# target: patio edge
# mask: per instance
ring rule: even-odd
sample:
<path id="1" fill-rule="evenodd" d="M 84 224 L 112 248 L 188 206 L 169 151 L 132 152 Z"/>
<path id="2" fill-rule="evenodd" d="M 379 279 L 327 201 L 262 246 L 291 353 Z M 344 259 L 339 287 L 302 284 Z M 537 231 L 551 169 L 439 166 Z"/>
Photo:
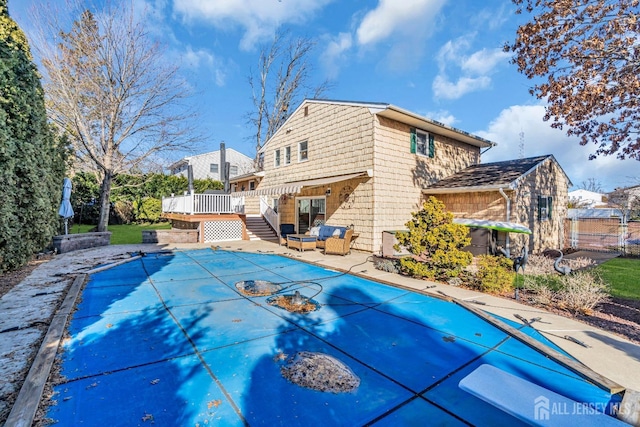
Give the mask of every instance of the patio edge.
<path id="1" fill-rule="evenodd" d="M 78 295 L 87 278 L 87 274 L 81 274 L 76 277 L 58 311 L 54 316 L 51 322 L 46 335 L 34 360 L 6 421 L 5 426 L 26 427 L 31 426 L 40 402 L 44 388 L 54 361 L 69 316 L 74 306 Z"/>

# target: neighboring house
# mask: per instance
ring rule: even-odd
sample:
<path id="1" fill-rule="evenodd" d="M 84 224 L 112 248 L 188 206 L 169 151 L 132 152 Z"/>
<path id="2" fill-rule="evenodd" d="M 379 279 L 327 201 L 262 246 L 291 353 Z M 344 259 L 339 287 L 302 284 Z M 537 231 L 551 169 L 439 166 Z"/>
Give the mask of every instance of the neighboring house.
<path id="1" fill-rule="evenodd" d="M 569 202 L 572 203 L 573 207 L 577 209 L 592 208 L 600 206 L 606 206 L 607 203 L 603 201 L 604 194 L 599 193 L 590 191 L 583 189 L 578 189 L 580 190 L 575 190 L 568 193 Z"/>
<path id="2" fill-rule="evenodd" d="M 444 202 L 448 210 L 452 212 L 456 218 L 463 218 L 513 222 L 527 227 L 532 231 L 531 235 L 515 233 L 496 233 L 497 245 L 510 248 L 511 255 L 519 255 L 526 244 L 530 253 L 538 253 L 548 249 L 564 249 L 564 219 L 567 214 L 567 195 L 571 182 L 552 154 L 537 157 L 474 165 L 437 182 L 422 190 L 425 195 L 433 195 Z"/>
<path id="3" fill-rule="evenodd" d="M 353 226 L 358 237 L 353 248 L 377 253 L 381 251 L 384 232 L 404 229 L 413 212 L 419 210 L 423 201 L 431 194 L 452 205 L 446 207 L 458 216 L 505 221 L 507 213 L 507 200 L 499 193 L 502 187 L 511 206 L 510 220 L 529 226 L 534 233 L 530 243 L 530 251 L 562 247 L 562 223 L 559 218 L 564 217 L 569 180 L 551 155 L 511 162 L 517 171 L 506 180 L 495 174 L 487 184 L 492 188 L 480 188 L 477 181 L 456 189 L 452 181 L 446 186 L 437 186 L 440 182 L 480 163 L 481 152 L 492 147 L 495 143 L 386 103 L 368 103 L 310 99 L 303 102 L 259 151 L 264 159 L 264 176 L 255 190 L 234 194 L 249 197 L 261 197 L 277 211 L 278 223 L 294 223 L 296 232 L 305 233 L 311 226 L 323 223 L 331 225 Z M 509 162 L 500 162 L 497 170 L 501 173 L 508 171 Z"/>
<path id="4" fill-rule="evenodd" d="M 220 150 L 210 152 L 183 158 L 169 166 L 170 175 L 182 176 L 187 177 L 187 167 L 191 164 L 193 171 L 194 179 L 210 179 L 222 181 L 222 168 L 220 164 Z M 231 148 L 226 148 L 226 160 L 230 165 L 230 171 L 229 175 L 230 179 L 250 173 L 253 169 L 253 159 Z"/>

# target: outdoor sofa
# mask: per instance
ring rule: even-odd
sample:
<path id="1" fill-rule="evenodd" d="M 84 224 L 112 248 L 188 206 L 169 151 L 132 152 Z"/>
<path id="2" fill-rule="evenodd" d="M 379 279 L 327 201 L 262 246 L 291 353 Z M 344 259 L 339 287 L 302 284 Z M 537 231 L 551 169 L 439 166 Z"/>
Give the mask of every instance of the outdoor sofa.
<path id="1" fill-rule="evenodd" d="M 323 225 L 318 227 L 312 227 L 308 233 L 312 236 L 317 236 L 316 247 L 324 250 L 324 254 L 334 254 L 345 255 L 349 253 L 352 238 L 354 232 L 352 228 L 346 227 L 331 226 L 327 225 Z"/>

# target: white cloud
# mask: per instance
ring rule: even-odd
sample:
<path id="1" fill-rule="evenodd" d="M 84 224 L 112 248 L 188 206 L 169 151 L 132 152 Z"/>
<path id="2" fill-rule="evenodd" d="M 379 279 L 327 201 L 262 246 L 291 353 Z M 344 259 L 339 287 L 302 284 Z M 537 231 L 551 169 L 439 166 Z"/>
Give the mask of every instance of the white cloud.
<path id="1" fill-rule="evenodd" d="M 389 37 L 395 33 L 400 33 L 405 35 L 414 33 L 421 28 L 427 27 L 434 17 L 438 13 L 446 0 L 404 0 L 400 2 L 396 0 L 379 0 L 378 6 L 374 9 L 365 15 L 357 31 L 357 40 L 360 45 L 367 45 L 377 43 Z"/>
<path id="2" fill-rule="evenodd" d="M 401 2 L 396 0 L 379 0 L 377 7 L 365 14 L 355 32 L 355 39 L 358 47 L 364 51 L 368 51 L 381 44 L 387 50 L 387 54 L 383 61 L 386 67 L 396 70 L 403 70 L 417 67 L 427 46 L 425 41 L 436 29 L 435 20 L 447 0 L 405 0 Z"/>
<path id="3" fill-rule="evenodd" d="M 343 67 L 347 59 L 346 54 L 351 48 L 353 45 L 352 37 L 350 33 L 340 33 L 335 37 L 331 38 L 327 44 L 327 46 L 320 58 L 322 64 L 326 71 L 327 77 L 330 79 L 336 78 L 342 65 Z"/>
<path id="4" fill-rule="evenodd" d="M 565 131 L 551 128 L 550 123 L 543 121 L 545 109 L 543 105 L 516 105 L 503 110 L 496 119 L 491 122 L 486 130 L 474 133 L 480 136 L 500 144 L 486 152 L 481 158 L 484 163 L 503 160 L 516 159 L 520 157 L 520 134 L 523 133 L 524 149 L 524 157 L 552 154 L 567 174 L 575 187 L 592 178 L 602 183 L 604 190 L 609 191 L 616 187 L 629 185 L 630 178 L 638 176 L 638 162 L 634 160 L 628 160 L 622 161 L 612 156 L 602 157 L 589 161 L 589 155 L 595 150 L 596 146 L 581 146 L 577 137 L 567 137 Z"/>
<path id="5" fill-rule="evenodd" d="M 444 124 L 448 126 L 454 126 L 459 120 L 452 114 L 446 110 L 440 110 L 436 111 L 430 111 L 423 114 L 423 116 L 428 118 L 439 122 Z"/>
<path id="6" fill-rule="evenodd" d="M 482 49 L 467 55 L 467 53 L 476 34 L 468 34 L 457 39 L 450 40 L 441 47 L 436 57 L 438 63 L 439 73 L 434 79 L 432 87 L 436 99 L 458 99 L 468 93 L 488 88 L 492 81 L 490 76 L 501 63 L 506 63 L 510 55 L 497 48 L 491 49 Z M 449 75 L 453 73 L 458 76 L 455 82 Z"/>
<path id="7" fill-rule="evenodd" d="M 301 24 L 307 21 L 318 11 L 333 0 L 269 0 L 174 0 L 174 11 L 188 20 L 204 21 L 218 28 L 229 28 L 240 27 L 245 31 L 240 43 L 240 48 L 244 50 L 250 50 L 262 40 L 271 37 L 279 26 L 289 23 Z"/>
<path id="8" fill-rule="evenodd" d="M 468 93 L 486 88 L 490 86 L 491 80 L 488 76 L 473 77 L 461 77 L 455 82 L 450 81 L 445 75 L 438 75 L 434 80 L 432 87 L 435 97 L 441 99 L 458 99 Z"/>
<path id="9" fill-rule="evenodd" d="M 466 72 L 480 74 L 486 74 L 491 72 L 497 65 L 506 61 L 511 57 L 510 53 L 505 52 L 501 49 L 482 49 L 465 58 L 464 59 L 461 65 L 462 70 Z"/>
<path id="10" fill-rule="evenodd" d="M 192 46 L 187 46 L 185 50 L 182 54 L 182 59 L 186 66 L 196 69 L 203 68 L 208 69 L 212 74 L 212 78 L 217 86 L 225 86 L 227 75 L 227 67 L 211 53 L 204 49 L 193 50 Z"/>

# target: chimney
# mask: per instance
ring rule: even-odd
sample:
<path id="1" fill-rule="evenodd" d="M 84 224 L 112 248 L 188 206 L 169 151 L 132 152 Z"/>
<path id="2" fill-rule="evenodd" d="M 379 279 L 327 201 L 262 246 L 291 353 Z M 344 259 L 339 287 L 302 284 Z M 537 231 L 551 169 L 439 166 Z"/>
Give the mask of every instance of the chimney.
<path id="1" fill-rule="evenodd" d="M 220 169 L 219 167 L 220 175 L 220 179 L 223 183 L 223 189 L 225 193 L 230 193 L 229 172 L 230 167 L 226 160 L 226 152 L 225 143 L 221 141 L 220 146 Z"/>

